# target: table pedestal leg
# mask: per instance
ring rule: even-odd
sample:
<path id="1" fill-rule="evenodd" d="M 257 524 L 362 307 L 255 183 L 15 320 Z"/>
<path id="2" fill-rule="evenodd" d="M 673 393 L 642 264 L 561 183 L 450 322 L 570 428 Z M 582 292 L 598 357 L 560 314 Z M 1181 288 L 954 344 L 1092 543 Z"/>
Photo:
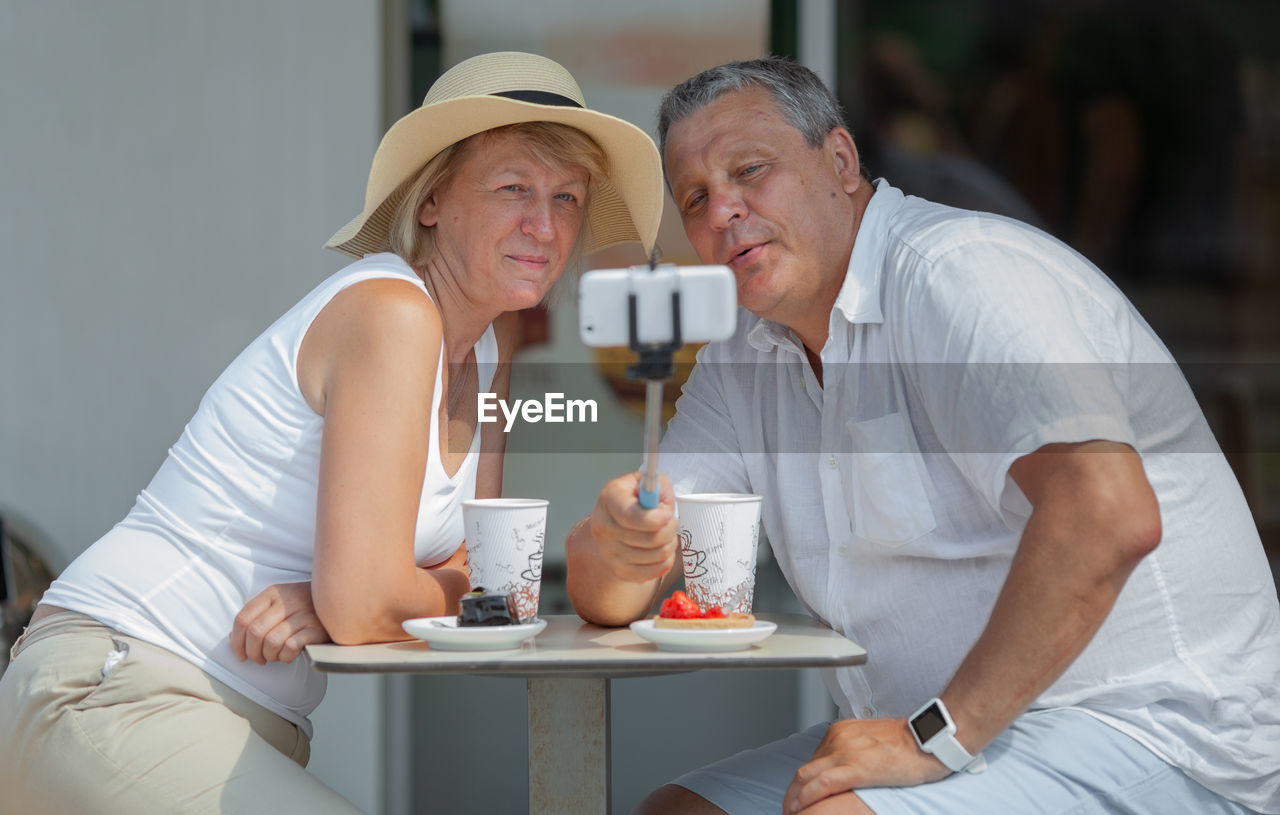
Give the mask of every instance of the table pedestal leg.
<path id="1" fill-rule="evenodd" d="M 610 813 L 609 706 L 610 688 L 608 678 L 530 678 L 528 682 L 529 794 L 529 815 L 600 815 Z"/>

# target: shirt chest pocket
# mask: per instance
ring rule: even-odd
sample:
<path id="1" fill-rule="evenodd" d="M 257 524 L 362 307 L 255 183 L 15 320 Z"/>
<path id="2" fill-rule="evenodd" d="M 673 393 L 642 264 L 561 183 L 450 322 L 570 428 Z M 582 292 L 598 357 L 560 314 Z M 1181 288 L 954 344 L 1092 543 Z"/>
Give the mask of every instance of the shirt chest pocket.
<path id="1" fill-rule="evenodd" d="M 846 472 L 844 485 L 855 536 L 869 541 L 890 546 L 901 545 L 917 539 L 937 527 L 925 485 L 926 471 L 921 455 L 914 451 L 906 418 L 902 413 L 894 413 L 863 421 L 851 420 L 845 424 L 852 441 L 851 465 Z"/>

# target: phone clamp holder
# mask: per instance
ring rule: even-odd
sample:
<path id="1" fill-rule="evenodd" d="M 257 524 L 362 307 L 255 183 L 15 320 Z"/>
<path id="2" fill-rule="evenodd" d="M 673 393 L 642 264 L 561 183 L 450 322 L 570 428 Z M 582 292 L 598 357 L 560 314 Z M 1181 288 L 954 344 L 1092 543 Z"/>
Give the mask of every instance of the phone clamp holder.
<path id="1" fill-rule="evenodd" d="M 672 325 L 672 335 L 670 341 L 663 343 L 641 343 L 638 338 L 637 326 L 638 322 L 638 299 L 634 292 L 628 295 L 629 339 L 629 348 L 639 354 L 639 363 L 627 367 L 627 375 L 629 379 L 662 380 L 672 377 L 674 371 L 673 354 L 683 346 L 680 318 L 680 293 L 677 289 L 671 293 Z"/>

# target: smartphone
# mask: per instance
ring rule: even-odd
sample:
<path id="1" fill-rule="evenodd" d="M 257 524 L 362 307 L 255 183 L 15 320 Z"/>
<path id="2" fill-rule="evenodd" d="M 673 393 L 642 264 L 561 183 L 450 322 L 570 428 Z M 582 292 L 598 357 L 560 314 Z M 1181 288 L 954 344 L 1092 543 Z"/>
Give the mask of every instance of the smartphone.
<path id="1" fill-rule="evenodd" d="M 679 292 L 680 338 L 682 342 L 708 342 L 728 339 L 735 332 L 737 319 L 736 282 L 727 266 L 681 266 L 661 263 L 656 268 L 640 265 L 624 269 L 604 269 L 586 272 L 579 281 L 579 325 L 582 342 L 591 347 L 631 346 L 630 300 L 633 294 L 636 300 L 636 337 L 641 344 L 662 344 L 674 341 L 672 293 Z"/>

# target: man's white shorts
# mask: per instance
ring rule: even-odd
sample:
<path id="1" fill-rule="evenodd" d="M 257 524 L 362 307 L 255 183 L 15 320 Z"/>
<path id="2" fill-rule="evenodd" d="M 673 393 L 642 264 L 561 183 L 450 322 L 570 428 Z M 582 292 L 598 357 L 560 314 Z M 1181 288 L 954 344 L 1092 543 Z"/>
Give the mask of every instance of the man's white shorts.
<path id="1" fill-rule="evenodd" d="M 1066 709 L 1025 713 L 984 751 L 989 767 L 981 774 L 957 773 L 938 782 L 914 787 L 858 789 L 858 796 L 879 815 L 934 815 L 941 813 L 1021 815 L 1082 815 L 1124 813 L 1135 815 L 1247 815 L 1253 811 L 1211 792 L 1127 736 L 1081 711 Z M 823 723 L 784 739 L 736 755 L 675 779 L 672 783 L 696 792 L 731 815 L 780 815 L 783 796 L 797 768 L 811 758 L 829 724 Z"/>

